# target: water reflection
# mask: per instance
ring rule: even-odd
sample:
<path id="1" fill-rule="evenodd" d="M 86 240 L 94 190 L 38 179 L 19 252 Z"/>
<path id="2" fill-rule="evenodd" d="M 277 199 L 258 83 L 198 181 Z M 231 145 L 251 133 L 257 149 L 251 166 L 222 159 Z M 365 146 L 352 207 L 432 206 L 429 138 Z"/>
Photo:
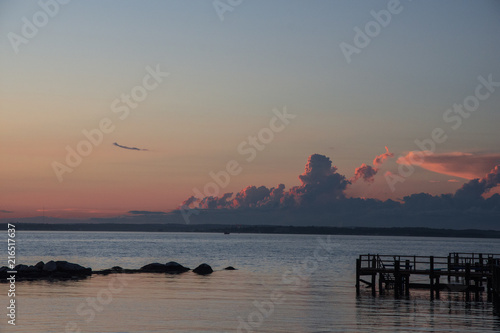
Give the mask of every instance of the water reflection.
<path id="1" fill-rule="evenodd" d="M 443 293 L 441 299 L 431 300 L 426 292 L 414 292 L 408 299 L 395 299 L 389 295 L 373 297 L 365 294 L 356 298 L 356 316 L 357 326 L 360 331 L 368 331 L 375 326 L 380 331 L 408 332 L 431 331 L 458 331 L 487 332 L 500 328 L 500 318 L 491 316 L 491 312 L 498 311 L 494 304 L 485 301 L 465 302 L 465 296 L 461 293 Z"/>

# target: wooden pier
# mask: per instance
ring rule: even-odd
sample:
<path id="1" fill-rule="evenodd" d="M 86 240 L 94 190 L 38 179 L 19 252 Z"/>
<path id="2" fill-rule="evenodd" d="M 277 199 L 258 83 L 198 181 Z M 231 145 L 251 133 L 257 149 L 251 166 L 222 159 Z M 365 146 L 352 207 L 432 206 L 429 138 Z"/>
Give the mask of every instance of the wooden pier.
<path id="1" fill-rule="evenodd" d="M 500 254 L 478 253 L 451 253 L 446 257 L 424 256 L 385 255 L 374 254 L 360 255 L 356 262 L 356 291 L 359 296 L 362 282 L 370 289 L 374 297 L 377 292 L 377 284 L 379 293 L 383 294 L 388 290 L 393 290 L 396 298 L 410 295 L 410 289 L 429 289 L 431 299 L 440 298 L 440 291 L 452 291 L 465 292 L 466 301 L 470 301 L 472 293 L 477 301 L 481 293 L 486 290 L 489 302 L 494 298 L 500 299 Z"/>

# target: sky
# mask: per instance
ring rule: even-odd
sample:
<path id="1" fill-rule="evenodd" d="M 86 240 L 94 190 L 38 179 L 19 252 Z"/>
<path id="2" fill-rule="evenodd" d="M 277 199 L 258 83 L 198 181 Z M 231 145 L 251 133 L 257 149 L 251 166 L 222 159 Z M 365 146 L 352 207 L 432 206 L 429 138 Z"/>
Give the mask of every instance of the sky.
<path id="1" fill-rule="evenodd" d="M 205 208 L 202 198 L 227 196 L 223 202 L 244 202 L 236 196 L 249 186 L 262 187 L 279 190 L 296 199 L 307 191 L 311 177 L 306 168 L 317 162 L 325 179 L 336 179 L 334 195 L 320 199 L 325 206 L 344 198 L 388 200 L 403 203 L 408 195 L 424 193 L 434 196 L 456 192 L 473 179 L 484 179 L 500 162 L 500 39 L 500 4 L 496 1 L 258 1 L 66 1 L 47 0 L 43 1 L 0 1 L 0 218 L 20 218 L 44 215 L 57 218 L 105 218 L 128 215 L 132 212 L 168 212 L 180 208 L 191 196 L 190 207 Z M 485 199 L 500 191 L 494 184 L 479 194 Z M 384 156 L 377 164 L 373 159 Z"/>

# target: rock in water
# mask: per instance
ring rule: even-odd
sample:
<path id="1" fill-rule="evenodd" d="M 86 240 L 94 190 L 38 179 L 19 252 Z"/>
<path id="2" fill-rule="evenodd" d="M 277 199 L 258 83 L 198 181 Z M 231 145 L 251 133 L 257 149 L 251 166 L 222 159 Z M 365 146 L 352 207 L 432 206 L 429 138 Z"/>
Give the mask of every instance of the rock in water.
<path id="1" fill-rule="evenodd" d="M 166 271 L 166 267 L 164 264 L 158 263 L 150 263 L 152 264 L 148 264 L 140 268 L 140 270 L 147 272 L 164 272 Z"/>
<path id="2" fill-rule="evenodd" d="M 63 272 L 82 273 L 87 272 L 89 269 L 82 266 L 78 264 L 72 263 L 70 263 L 66 261 L 58 261 L 56 262 L 57 268 L 57 270 Z"/>
<path id="3" fill-rule="evenodd" d="M 193 272 L 198 274 L 201 275 L 207 275 L 212 273 L 213 271 L 213 269 L 208 264 L 204 263 L 194 269 Z"/>
<path id="4" fill-rule="evenodd" d="M 190 269 L 176 262 L 172 261 L 165 264 L 166 270 L 166 272 L 172 274 L 176 274 L 183 273 L 190 270 Z"/>
<path id="5" fill-rule="evenodd" d="M 227 266 L 229 267 L 224 268 L 224 270 L 237 270 L 233 267 L 231 266 Z"/>
<path id="6" fill-rule="evenodd" d="M 19 264 L 14 267 L 14 270 L 18 272 L 23 273 L 29 270 L 29 266 L 21 264 Z"/>
<path id="7" fill-rule="evenodd" d="M 57 270 L 57 266 L 56 262 L 52 261 L 50 261 L 44 264 L 43 269 L 43 271 L 48 272 L 53 272 Z"/>

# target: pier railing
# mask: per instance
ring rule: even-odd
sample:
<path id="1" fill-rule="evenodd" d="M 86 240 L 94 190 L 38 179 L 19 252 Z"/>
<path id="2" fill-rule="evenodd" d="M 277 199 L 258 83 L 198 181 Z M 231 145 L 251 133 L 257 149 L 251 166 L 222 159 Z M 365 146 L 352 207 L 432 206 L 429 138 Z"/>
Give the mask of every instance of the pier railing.
<path id="1" fill-rule="evenodd" d="M 394 270 L 397 263 L 399 262 L 399 271 L 426 271 L 431 269 L 436 271 L 448 269 L 449 262 L 448 261 L 448 257 L 424 256 L 391 255 L 370 254 L 366 255 L 360 255 L 359 257 L 362 269 L 385 269 L 389 271 Z"/>
<path id="2" fill-rule="evenodd" d="M 360 264 L 362 269 L 384 269 L 389 270 L 393 269 L 398 261 L 401 271 L 424 272 L 429 270 L 438 271 L 458 271 L 465 270 L 469 265 L 472 272 L 487 271 L 491 271 L 491 264 L 497 264 L 500 260 L 500 254 L 457 253 L 450 253 L 447 257 L 431 256 L 390 255 L 370 254 L 359 256 Z"/>

